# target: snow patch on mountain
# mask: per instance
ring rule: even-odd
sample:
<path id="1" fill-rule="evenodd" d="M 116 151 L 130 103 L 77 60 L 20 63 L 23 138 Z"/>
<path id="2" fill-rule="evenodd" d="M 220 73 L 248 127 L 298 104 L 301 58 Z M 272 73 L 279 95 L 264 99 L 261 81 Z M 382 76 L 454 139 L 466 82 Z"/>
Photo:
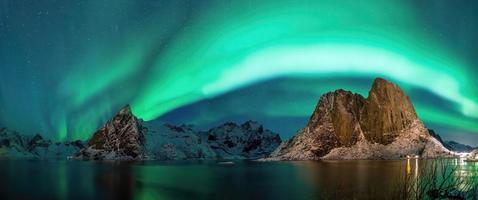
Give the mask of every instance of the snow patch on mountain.
<path id="1" fill-rule="evenodd" d="M 410 155 L 418 155 L 424 158 L 447 157 L 454 156 L 454 154 L 447 149 L 436 139 L 427 134 L 425 134 L 427 129 L 424 126 L 419 120 L 415 120 L 410 129 L 402 131 L 396 139 L 391 144 L 385 145 L 377 143 L 372 143 L 366 140 L 361 139 L 353 147 L 342 147 L 334 149 L 328 154 L 321 158 L 326 159 L 396 159 L 403 158 Z"/>
<path id="2" fill-rule="evenodd" d="M 209 145 L 216 153 L 219 158 L 226 159 L 254 159 L 266 157 L 280 145 L 281 140 L 279 135 L 265 128 L 257 122 L 252 121 L 248 121 L 240 125 L 233 123 L 226 123 L 218 127 L 208 130 L 210 131 L 199 133 L 205 139 L 206 139 Z"/>
<path id="3" fill-rule="evenodd" d="M 19 134 L 18 132 L 9 130 L 3 127 L 0 131 L 0 158 L 29 159 L 66 159 L 80 150 L 84 146 L 83 142 L 79 141 L 67 142 L 55 142 L 43 138 L 39 135 L 30 136 L 24 135 Z"/>
<path id="4" fill-rule="evenodd" d="M 200 137 L 193 128 L 192 126 L 183 125 L 179 126 L 175 126 L 170 124 L 166 124 L 158 126 L 154 126 L 154 123 L 145 123 L 146 130 L 144 148 L 145 154 L 145 159 L 154 160 L 174 160 L 197 159 L 213 159 L 216 157 L 216 153 L 210 148 L 206 140 Z"/>

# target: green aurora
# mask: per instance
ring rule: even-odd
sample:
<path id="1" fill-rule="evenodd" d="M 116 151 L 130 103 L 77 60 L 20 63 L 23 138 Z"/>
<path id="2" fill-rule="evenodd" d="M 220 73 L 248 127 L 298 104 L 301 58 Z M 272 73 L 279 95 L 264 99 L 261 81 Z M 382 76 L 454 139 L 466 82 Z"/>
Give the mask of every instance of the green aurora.
<path id="1" fill-rule="evenodd" d="M 145 120 L 153 120 L 177 109 L 205 100 L 219 98 L 235 91 L 282 78 L 311 80 L 359 78 L 369 80 L 379 76 L 396 82 L 409 93 L 421 118 L 426 122 L 478 134 L 478 84 L 476 67 L 456 51 L 452 50 L 433 32 L 429 30 L 420 10 L 413 1 L 390 0 L 342 1 L 323 0 L 317 1 L 221 1 L 152 3 L 148 1 L 114 1 L 101 0 L 69 5 L 55 3 L 29 8 L 14 14 L 7 12 L 17 5 L 13 3 L 7 5 L 1 13 L 3 24 L 22 24 L 21 12 L 37 12 L 36 9 L 51 10 L 49 15 L 40 19 L 40 24 L 27 24 L 27 29 L 37 28 L 55 17 L 63 23 L 50 24 L 35 37 L 54 43 L 37 58 L 30 58 L 39 65 L 20 67 L 27 71 L 25 77 L 39 76 L 40 86 L 23 86 L 38 89 L 20 98 L 28 98 L 37 95 L 30 105 L 33 109 L 21 108 L 27 101 L 16 101 L 11 95 L 10 85 L 3 81 L 0 89 L 2 102 L 0 120 L 5 125 L 20 129 L 18 119 L 28 114 L 30 110 L 37 111 L 47 106 L 47 110 L 29 117 L 34 122 L 24 129 L 28 131 L 39 131 L 59 139 L 85 139 L 123 105 L 130 103 L 135 114 Z M 286 84 L 278 83 L 275 95 L 267 95 L 267 86 L 259 96 L 234 95 L 233 100 L 218 103 L 219 111 L 190 116 L 192 123 L 207 120 L 213 121 L 228 115 L 239 114 L 249 111 L 271 117 L 308 117 L 321 94 L 334 89 L 344 88 L 366 96 L 369 85 L 343 81 L 307 85 L 299 81 L 291 81 Z M 12 57 L 8 50 L 2 47 L 1 60 L 7 73 L 2 73 L 0 77 L 7 82 L 25 59 L 21 57 Z M 24 42 L 17 49 L 41 50 L 44 43 Z M 12 33 L 6 33 L 0 38 L 13 47 L 15 40 L 23 40 Z M 426 91 L 433 99 L 419 97 L 414 91 Z M 317 98 L 302 98 L 295 96 L 299 92 L 309 93 Z M 254 102 L 266 102 L 265 107 L 247 107 Z M 65 12 L 52 10 L 64 6 Z M 23 30 L 17 25 L 12 32 Z M 443 104 L 429 103 L 439 99 Z"/>

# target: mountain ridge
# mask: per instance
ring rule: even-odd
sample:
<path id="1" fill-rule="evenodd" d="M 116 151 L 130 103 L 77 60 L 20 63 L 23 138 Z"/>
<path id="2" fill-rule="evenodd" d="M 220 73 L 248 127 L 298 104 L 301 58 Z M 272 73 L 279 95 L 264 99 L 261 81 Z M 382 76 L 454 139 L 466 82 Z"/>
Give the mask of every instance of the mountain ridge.
<path id="1" fill-rule="evenodd" d="M 448 156 L 452 154 L 439 142 L 429 134 L 428 130 L 418 117 L 409 97 L 401 90 L 399 86 L 381 78 L 375 78 L 367 98 L 341 89 L 322 95 L 306 126 L 302 129 L 292 138 L 286 141 L 271 154 L 270 160 L 308 160 L 331 159 L 396 159 L 410 155 L 420 155 L 426 157 Z"/>
<path id="2" fill-rule="evenodd" d="M 155 121 L 144 122 L 136 117 L 131 111 L 130 107 L 126 106 L 116 115 L 102 127 L 95 132 L 89 141 L 87 147 L 83 148 L 75 157 L 76 159 L 91 160 L 173 160 L 196 159 L 208 160 L 223 159 L 255 159 L 268 156 L 282 141 L 279 135 L 265 128 L 256 122 L 248 121 L 239 125 L 235 123 L 226 123 L 217 127 L 212 128 L 207 131 L 200 131 L 194 130 L 192 126 L 184 125 L 179 126 L 168 124 L 157 125 Z"/>

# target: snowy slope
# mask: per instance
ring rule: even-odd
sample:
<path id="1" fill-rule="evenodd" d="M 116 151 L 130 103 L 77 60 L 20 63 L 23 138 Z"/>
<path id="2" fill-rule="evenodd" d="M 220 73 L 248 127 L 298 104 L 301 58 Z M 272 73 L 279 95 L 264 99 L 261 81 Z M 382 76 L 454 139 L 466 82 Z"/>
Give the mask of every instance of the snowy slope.
<path id="1" fill-rule="evenodd" d="M 249 159 L 262 158 L 267 156 L 279 146 L 281 142 L 280 136 L 272 131 L 265 129 L 258 122 L 248 121 L 240 125 L 233 123 L 227 123 L 200 134 L 206 139 L 210 146 L 216 153 L 219 158 L 228 159 Z"/>
<path id="2" fill-rule="evenodd" d="M 43 138 L 39 135 L 32 136 L 28 136 L 22 135 L 17 132 L 13 131 L 4 128 L 0 130 L 0 158 L 31 159 L 67 159 L 68 157 L 73 155 L 77 152 L 82 148 L 84 144 L 80 141 L 68 142 L 52 142 L 51 140 L 47 140 Z"/>
<path id="3" fill-rule="evenodd" d="M 438 140 L 426 133 L 427 130 L 419 120 L 417 120 L 413 123 L 412 128 L 402 131 L 392 144 L 385 145 L 376 143 L 372 143 L 366 140 L 362 139 L 352 147 L 344 147 L 333 149 L 330 153 L 323 157 L 323 159 L 394 159 L 403 158 L 409 155 L 418 155 L 424 158 L 445 157 L 453 156 L 453 153 L 444 147 Z"/>
<path id="4" fill-rule="evenodd" d="M 254 159 L 264 157 L 270 154 L 281 142 L 279 135 L 265 129 L 257 122 L 248 121 L 241 125 L 233 123 L 227 123 L 207 131 L 197 131 L 191 126 L 184 125 L 178 126 L 167 124 L 159 125 L 155 122 L 145 122 L 148 131 L 145 135 L 145 145 L 146 159 L 163 160 L 174 160 L 197 159 L 209 160 L 214 159 Z"/>
<path id="5" fill-rule="evenodd" d="M 176 126 L 168 124 L 165 124 L 157 126 L 154 122 L 150 123 L 145 122 L 145 126 L 148 132 L 145 135 L 145 142 L 144 147 L 145 155 L 145 159 L 156 160 L 174 160 L 197 159 L 214 159 L 217 155 L 202 138 L 189 126 L 184 125 L 180 126 Z"/>

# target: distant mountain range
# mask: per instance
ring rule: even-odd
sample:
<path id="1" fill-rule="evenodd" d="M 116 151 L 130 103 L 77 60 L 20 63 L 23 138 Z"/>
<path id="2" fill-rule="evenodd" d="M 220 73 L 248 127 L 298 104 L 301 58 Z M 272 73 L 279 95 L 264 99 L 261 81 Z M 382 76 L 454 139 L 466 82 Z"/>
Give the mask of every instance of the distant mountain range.
<path id="1" fill-rule="evenodd" d="M 73 159 L 92 160 L 182 160 L 199 159 L 204 160 L 227 159 L 297 160 L 342 159 L 397 159 L 412 155 L 416 155 L 427 158 L 456 156 L 454 152 L 470 152 L 472 147 L 451 141 L 445 142 L 432 130 L 428 130 L 417 116 L 411 101 L 398 86 L 378 77 L 374 82 L 367 98 L 349 91 L 339 90 L 325 94 L 321 97 L 307 125 L 292 138 L 283 142 L 278 134 L 265 128 L 257 122 L 249 121 L 242 124 L 226 123 L 206 131 L 199 131 L 189 125 L 176 126 L 169 124 L 159 124 L 155 121 L 145 122 L 135 116 L 129 106 L 124 107 L 109 121 L 94 133 L 89 141 L 55 142 L 44 139 L 39 135 L 33 136 L 23 136 L 6 128 L 0 129 L 0 157 L 9 158 L 64 159 L 68 157 Z"/>
<path id="2" fill-rule="evenodd" d="M 281 139 L 279 135 L 265 128 L 257 122 L 249 121 L 242 124 L 227 123 L 206 131 L 197 131 L 191 126 L 185 125 L 177 126 L 169 124 L 163 124 L 157 125 L 157 122 L 144 122 L 136 118 L 132 113 L 128 105 L 101 128 L 96 131 L 88 142 L 77 141 L 71 142 L 54 142 L 43 139 L 40 135 L 30 136 L 25 136 L 5 128 L 0 129 L 0 158 L 39 159 L 62 159 L 103 160 L 206 160 L 254 159 L 264 158 L 280 145 Z"/>
<path id="3" fill-rule="evenodd" d="M 432 130 L 429 130 L 430 134 L 438 140 L 444 146 L 448 149 L 455 152 L 470 152 L 477 148 L 475 147 L 474 147 L 456 142 L 457 141 L 443 141 L 441 137 L 436 133 Z"/>
<path id="4" fill-rule="evenodd" d="M 474 147 L 467 145 L 463 144 L 453 141 L 445 141 L 445 147 L 446 147 L 451 150 L 457 152 L 470 152 L 477 148 L 478 147 Z"/>
<path id="5" fill-rule="evenodd" d="M 106 123 L 104 127 L 95 132 L 85 148 L 81 149 L 76 158 L 81 159 L 114 159 L 129 160 L 133 159 L 138 160 L 169 160 L 192 159 L 255 159 L 264 157 L 268 155 L 281 143 L 281 139 L 279 135 L 268 130 L 256 122 L 248 121 L 241 125 L 233 123 L 227 123 L 215 128 L 203 132 L 194 130 L 193 127 L 185 125 L 177 126 L 166 124 L 155 126 L 154 123 L 143 122 L 133 115 L 129 106 L 126 106 L 110 121 Z"/>
<path id="6" fill-rule="evenodd" d="M 18 159 L 16 158 L 31 159 L 65 159 L 69 156 L 73 155 L 78 152 L 82 148 L 84 148 L 84 144 L 82 141 L 62 142 L 54 142 L 50 140 L 45 139 L 40 135 L 29 136 L 23 135 L 15 131 L 9 130 L 6 128 L 0 128 L 0 158 L 11 158 Z"/>

